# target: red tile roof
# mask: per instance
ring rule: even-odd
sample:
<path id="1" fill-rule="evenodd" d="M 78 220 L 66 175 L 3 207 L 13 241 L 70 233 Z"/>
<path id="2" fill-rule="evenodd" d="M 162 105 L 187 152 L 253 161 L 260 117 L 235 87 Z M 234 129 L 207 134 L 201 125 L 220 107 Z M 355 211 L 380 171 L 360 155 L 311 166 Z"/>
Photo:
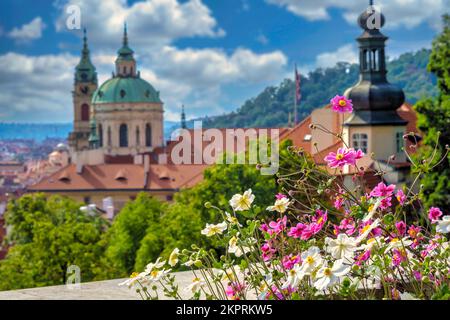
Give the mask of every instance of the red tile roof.
<path id="1" fill-rule="evenodd" d="M 71 164 L 34 185 L 28 188 L 29 191 L 65 191 L 94 190 L 98 191 L 107 190 L 111 191 L 116 190 L 177 190 L 181 188 L 195 177 L 201 177 L 206 166 L 202 165 L 151 165 L 147 176 L 143 165 L 129 164 L 112 164 L 90 165 L 84 166 L 81 173 L 77 173 L 75 164 Z"/>

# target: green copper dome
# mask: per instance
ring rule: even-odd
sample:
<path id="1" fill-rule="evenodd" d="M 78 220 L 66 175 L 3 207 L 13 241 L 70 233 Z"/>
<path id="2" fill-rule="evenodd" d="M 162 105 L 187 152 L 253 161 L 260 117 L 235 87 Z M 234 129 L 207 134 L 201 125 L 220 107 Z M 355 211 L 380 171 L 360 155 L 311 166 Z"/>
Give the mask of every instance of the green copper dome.
<path id="1" fill-rule="evenodd" d="M 138 102 L 153 103 L 162 103 L 159 96 L 159 92 L 155 90 L 151 84 L 144 80 L 138 77 L 115 77 L 108 80 L 101 85 L 95 92 L 91 101 L 96 104 L 107 103 L 134 103 Z"/>

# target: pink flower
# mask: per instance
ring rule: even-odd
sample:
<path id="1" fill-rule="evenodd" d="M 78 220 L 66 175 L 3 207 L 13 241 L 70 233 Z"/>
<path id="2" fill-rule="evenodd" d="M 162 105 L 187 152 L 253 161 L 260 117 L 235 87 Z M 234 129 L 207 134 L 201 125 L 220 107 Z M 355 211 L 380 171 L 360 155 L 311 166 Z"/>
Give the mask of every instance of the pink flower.
<path id="1" fill-rule="evenodd" d="M 299 264 L 301 261 L 301 257 L 298 255 L 293 255 L 291 254 L 288 256 L 283 257 L 282 263 L 285 270 L 289 270 L 293 268 L 295 264 Z"/>
<path id="2" fill-rule="evenodd" d="M 380 182 L 372 191 L 370 194 L 371 197 L 387 197 L 392 196 L 393 193 L 395 189 L 395 185 L 391 184 L 392 185 L 387 186 L 382 182 Z"/>
<path id="3" fill-rule="evenodd" d="M 395 222 L 395 226 L 399 234 L 399 236 L 403 236 L 406 232 L 406 223 L 404 221 L 400 221 L 396 223 Z"/>
<path id="4" fill-rule="evenodd" d="M 269 243 L 265 243 L 261 248 L 262 253 L 262 257 L 264 261 L 268 261 L 271 260 L 276 251 L 276 249 L 272 248 Z"/>
<path id="5" fill-rule="evenodd" d="M 345 219 L 341 220 L 340 225 L 336 227 L 339 232 L 335 232 L 336 236 L 337 235 L 341 232 L 345 232 L 346 234 L 350 236 L 351 235 L 355 232 L 356 228 L 355 223 L 352 219 L 353 218 L 343 218 Z"/>
<path id="6" fill-rule="evenodd" d="M 364 153 L 361 149 L 358 149 L 355 154 L 355 159 L 358 160 L 363 158 L 365 154 Z"/>
<path id="7" fill-rule="evenodd" d="M 240 296 L 243 291 L 244 291 L 246 287 L 245 284 L 242 284 L 238 282 L 234 282 L 229 285 L 228 285 L 226 290 L 225 291 L 228 297 L 229 298 L 233 300 L 240 300 Z"/>
<path id="8" fill-rule="evenodd" d="M 431 221 L 434 222 L 438 220 L 443 214 L 441 210 L 439 208 L 435 207 L 431 207 L 428 212 L 428 216 Z"/>
<path id="9" fill-rule="evenodd" d="M 410 237 L 414 239 L 418 238 L 418 235 L 421 231 L 421 227 L 417 226 L 411 225 L 408 230 L 408 233 Z"/>
<path id="10" fill-rule="evenodd" d="M 400 205 L 403 205 L 404 204 L 406 200 L 406 196 L 402 190 L 400 190 L 402 189 L 398 190 L 396 194 L 396 198 Z"/>
<path id="11" fill-rule="evenodd" d="M 356 265 L 361 266 L 361 264 L 369 259 L 371 255 L 371 251 L 369 250 L 367 250 L 359 255 L 354 259 L 356 259 L 355 263 Z"/>
<path id="12" fill-rule="evenodd" d="M 391 201 L 392 199 L 391 197 L 387 197 L 383 199 L 382 198 L 380 205 L 380 209 L 384 210 L 390 208 L 392 205 Z"/>
<path id="13" fill-rule="evenodd" d="M 330 100 L 331 106 L 333 111 L 340 113 L 344 113 L 349 112 L 350 114 L 353 110 L 352 100 L 345 98 L 347 97 L 337 95 L 332 99 Z"/>
<path id="14" fill-rule="evenodd" d="M 298 223 L 295 227 L 291 227 L 289 233 L 288 231 L 288 236 L 294 238 L 300 238 L 302 234 L 306 227 L 307 226 L 301 223 Z"/>
<path id="15" fill-rule="evenodd" d="M 355 165 L 356 163 L 356 152 L 352 149 L 343 148 L 338 148 L 337 153 L 331 152 L 323 159 L 328 162 L 328 166 L 331 168 L 343 167 L 345 165 Z"/>
<path id="16" fill-rule="evenodd" d="M 280 200 L 284 198 L 287 198 L 287 196 L 281 193 L 279 193 L 275 196 L 277 200 Z"/>
<path id="17" fill-rule="evenodd" d="M 343 198 L 338 196 L 337 198 L 336 196 L 334 203 L 334 207 L 339 210 L 340 209 L 341 209 L 344 202 L 344 199 Z"/>
<path id="18" fill-rule="evenodd" d="M 269 223 L 269 227 L 277 234 L 283 231 L 286 227 L 287 220 L 287 216 L 282 217 L 284 218 L 279 219 L 275 222 L 276 221 L 272 221 Z"/>
<path id="19" fill-rule="evenodd" d="M 314 234 L 317 234 L 323 227 L 327 220 L 328 215 L 326 210 L 325 212 L 319 209 L 317 210 L 316 211 L 316 215 L 317 216 L 313 217 L 312 222 L 310 226 Z"/>
<path id="20" fill-rule="evenodd" d="M 394 266 L 398 266 L 402 263 L 400 262 L 406 261 L 407 257 L 406 255 L 406 251 L 402 249 L 394 249 L 393 252 L 392 261 Z"/>

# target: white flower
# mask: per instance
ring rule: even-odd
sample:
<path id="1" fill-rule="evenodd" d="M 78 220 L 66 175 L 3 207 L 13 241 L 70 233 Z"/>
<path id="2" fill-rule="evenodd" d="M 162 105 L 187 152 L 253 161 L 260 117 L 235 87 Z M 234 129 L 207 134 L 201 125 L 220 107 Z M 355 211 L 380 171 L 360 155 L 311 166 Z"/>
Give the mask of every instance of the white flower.
<path id="1" fill-rule="evenodd" d="M 379 198 L 375 203 L 371 209 L 368 213 L 363 219 L 362 221 L 365 222 L 371 219 L 375 213 L 379 206 L 380 206 L 383 199 L 381 198 Z"/>
<path id="2" fill-rule="evenodd" d="M 337 236 L 337 239 L 332 239 L 327 237 L 325 240 L 326 247 L 326 251 L 330 253 L 334 259 L 348 258 L 353 258 L 354 253 L 358 248 L 358 243 L 356 239 L 349 237 L 344 233 L 342 233 Z"/>
<path id="3" fill-rule="evenodd" d="M 251 207 L 252 202 L 254 201 L 255 197 L 252 193 L 251 189 L 246 190 L 243 195 L 237 194 L 234 195 L 229 202 L 232 208 L 236 211 L 242 211 L 249 210 Z"/>
<path id="4" fill-rule="evenodd" d="M 194 278 L 192 283 L 187 287 L 185 289 L 186 291 L 190 291 L 195 294 L 196 293 L 205 285 L 205 283 L 202 279 L 198 278 Z"/>
<path id="5" fill-rule="evenodd" d="M 153 269 L 148 275 L 148 280 L 155 282 L 159 281 L 162 277 L 171 271 L 171 269 L 165 270 L 161 270 Z"/>
<path id="6" fill-rule="evenodd" d="M 195 260 L 195 261 L 191 259 L 189 260 L 182 265 L 189 267 L 193 265 L 198 262 L 200 262 L 200 260 Z"/>
<path id="7" fill-rule="evenodd" d="M 391 239 L 386 250 L 388 251 L 397 248 L 401 248 L 402 250 L 404 246 L 405 248 L 409 247 L 413 242 L 407 237 L 405 237 L 401 239 L 395 238 Z"/>
<path id="8" fill-rule="evenodd" d="M 161 268 L 165 265 L 166 261 L 159 261 L 162 259 L 160 258 L 159 257 L 155 263 L 149 263 L 146 267 L 145 271 L 144 271 L 147 276 L 150 273 L 155 269 L 157 269 Z"/>
<path id="9" fill-rule="evenodd" d="M 369 239 L 365 242 L 367 243 L 362 245 L 357 249 L 361 249 L 365 251 L 370 250 L 372 250 L 375 246 L 375 248 L 384 243 L 384 239 L 380 237 L 374 237 Z"/>
<path id="10" fill-rule="evenodd" d="M 201 234 L 206 235 L 208 238 L 217 234 L 221 234 L 227 229 L 227 225 L 226 222 L 223 222 L 216 225 L 212 224 L 206 224 L 206 228 L 201 231 Z"/>
<path id="11" fill-rule="evenodd" d="M 336 260 L 334 263 L 332 269 L 327 266 L 323 266 L 317 273 L 315 278 L 314 287 L 319 290 L 323 290 L 333 285 L 338 282 L 340 278 L 346 275 L 350 270 L 350 266 L 344 264 L 343 260 Z"/>
<path id="12" fill-rule="evenodd" d="M 285 289 L 289 287 L 294 288 L 296 288 L 301 280 L 302 280 L 305 274 L 302 269 L 302 268 L 299 264 L 295 264 L 293 268 L 288 271 L 288 277 L 285 283 L 283 284 L 282 289 Z"/>
<path id="13" fill-rule="evenodd" d="M 371 231 L 377 227 L 378 227 L 379 223 L 380 223 L 380 219 L 376 219 L 376 220 L 371 223 L 372 224 L 367 224 L 362 230 L 362 232 L 358 237 L 356 240 L 358 243 L 362 241 L 369 235 Z"/>
<path id="14" fill-rule="evenodd" d="M 436 227 L 436 232 L 445 234 L 450 232 L 450 215 L 447 215 L 442 217 L 442 220 L 439 221 L 437 226 Z"/>
<path id="15" fill-rule="evenodd" d="M 290 206 L 290 201 L 285 197 L 282 198 L 277 200 L 276 200 L 274 205 L 272 206 L 267 207 L 267 210 L 270 211 L 276 211 L 280 213 L 285 213 L 288 208 L 289 204 Z"/>
<path id="16" fill-rule="evenodd" d="M 235 274 L 231 269 L 229 270 L 219 270 L 217 274 L 221 277 L 221 281 L 233 282 L 236 280 L 235 275 Z"/>
<path id="17" fill-rule="evenodd" d="M 419 299 L 415 297 L 411 294 L 407 292 L 403 292 L 405 293 L 400 293 L 400 299 L 403 300 L 419 300 Z"/>
<path id="18" fill-rule="evenodd" d="M 323 259 L 322 258 L 320 254 L 320 250 L 318 247 L 312 246 L 314 247 L 310 247 L 307 251 L 302 253 L 301 256 L 302 264 L 301 268 L 302 272 L 306 275 L 310 275 L 317 267 L 321 265 Z"/>
<path id="19" fill-rule="evenodd" d="M 125 285 L 129 287 L 130 287 L 136 283 L 136 282 L 141 281 L 143 280 L 146 274 L 144 273 L 146 272 L 142 272 L 140 273 L 134 273 L 127 279 L 123 282 L 119 283 L 119 286 L 123 286 Z"/>
<path id="20" fill-rule="evenodd" d="M 225 212 L 226 218 L 227 221 L 231 224 L 235 225 L 239 225 L 241 228 L 242 226 L 238 221 L 238 219 L 230 214 L 231 213 Z"/>
<path id="21" fill-rule="evenodd" d="M 179 250 L 178 248 L 175 248 L 170 255 L 168 262 L 171 267 L 172 267 L 176 266 L 178 262 Z"/>
<path id="22" fill-rule="evenodd" d="M 251 251 L 252 250 L 250 246 L 245 245 L 241 244 L 240 246 L 237 245 L 239 233 L 238 232 L 237 236 L 233 236 L 229 241 L 229 246 L 228 251 L 229 253 L 233 253 L 238 257 L 239 257 Z M 246 242 L 251 244 L 252 246 L 255 242 L 256 244 L 256 239 L 252 238 L 248 238 Z"/>

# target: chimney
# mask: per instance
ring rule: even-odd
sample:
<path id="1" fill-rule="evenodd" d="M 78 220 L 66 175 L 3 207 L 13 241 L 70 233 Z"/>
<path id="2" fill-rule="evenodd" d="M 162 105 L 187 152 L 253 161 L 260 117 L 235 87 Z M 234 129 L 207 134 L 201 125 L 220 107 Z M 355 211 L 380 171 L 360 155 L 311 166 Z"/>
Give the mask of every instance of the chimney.
<path id="1" fill-rule="evenodd" d="M 150 170 L 150 159 L 148 154 L 147 154 L 145 155 L 144 156 L 144 189 L 147 188 L 148 184 L 149 184 Z"/>

